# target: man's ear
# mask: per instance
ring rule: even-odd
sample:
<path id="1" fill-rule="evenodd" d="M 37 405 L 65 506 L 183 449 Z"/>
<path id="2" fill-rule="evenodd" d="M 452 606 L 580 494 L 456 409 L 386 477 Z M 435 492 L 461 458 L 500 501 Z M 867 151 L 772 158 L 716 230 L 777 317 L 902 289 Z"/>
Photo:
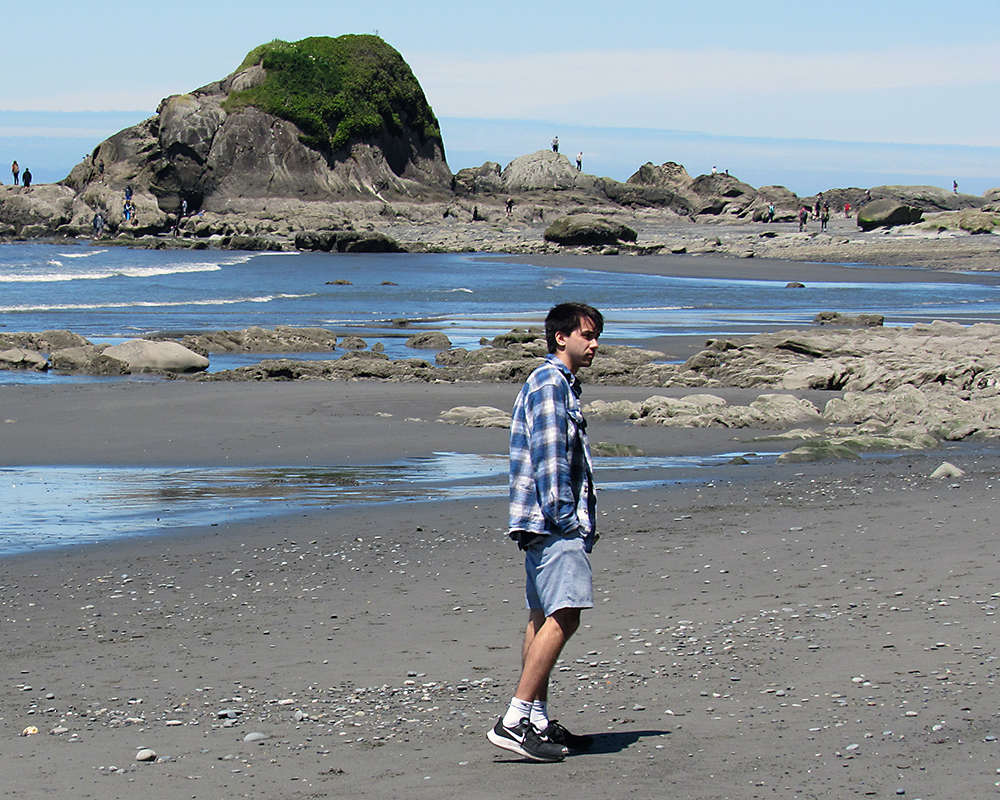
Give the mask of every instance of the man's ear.
<path id="1" fill-rule="evenodd" d="M 557 330 L 554 337 L 556 342 L 557 348 L 564 348 L 566 344 L 568 338 L 566 334 Z"/>

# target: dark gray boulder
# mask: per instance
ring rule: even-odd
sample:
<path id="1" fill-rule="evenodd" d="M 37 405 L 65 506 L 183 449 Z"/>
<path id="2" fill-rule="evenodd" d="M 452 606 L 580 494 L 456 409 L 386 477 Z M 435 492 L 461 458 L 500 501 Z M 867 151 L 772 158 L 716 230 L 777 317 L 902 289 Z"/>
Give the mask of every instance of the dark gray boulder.
<path id="1" fill-rule="evenodd" d="M 869 314 L 845 315 L 838 312 L 825 311 L 817 314 L 813 320 L 813 324 L 860 328 L 873 327 L 882 327 L 884 323 L 884 316 L 880 314 Z"/>
<path id="2" fill-rule="evenodd" d="M 907 205 L 891 199 L 879 199 L 866 204 L 858 211 L 857 226 L 866 231 L 881 227 L 891 227 L 915 223 L 921 220 L 923 213 L 920 209 Z"/>
<path id="3" fill-rule="evenodd" d="M 445 334 L 438 331 L 428 331 L 416 334 L 408 339 L 405 343 L 406 347 L 417 349 L 438 350 L 446 350 L 451 348 L 451 342 Z"/>
<path id="4" fill-rule="evenodd" d="M 634 230 L 623 224 L 607 218 L 591 214 L 573 214 L 558 219 L 548 226 L 544 233 L 544 240 L 563 245 L 591 246 L 598 245 L 612 245 L 621 242 L 635 242 L 638 236 Z"/>
<path id="5" fill-rule="evenodd" d="M 481 167 L 461 169 L 454 177 L 454 185 L 455 191 L 461 194 L 499 194 L 505 191 L 504 182 L 501 176 L 501 165 L 495 162 L 487 161 Z"/>
<path id="6" fill-rule="evenodd" d="M 697 176 L 689 187 L 696 197 L 695 213 L 701 215 L 719 215 L 723 214 L 741 216 L 745 213 L 757 198 L 757 190 L 732 176 L 719 173 Z"/>
<path id="7" fill-rule="evenodd" d="M 658 166 L 649 161 L 643 165 L 625 182 L 630 185 L 637 185 L 652 186 L 679 191 L 684 191 L 690 187 L 693 180 L 684 167 L 678 163 L 670 161 Z"/>

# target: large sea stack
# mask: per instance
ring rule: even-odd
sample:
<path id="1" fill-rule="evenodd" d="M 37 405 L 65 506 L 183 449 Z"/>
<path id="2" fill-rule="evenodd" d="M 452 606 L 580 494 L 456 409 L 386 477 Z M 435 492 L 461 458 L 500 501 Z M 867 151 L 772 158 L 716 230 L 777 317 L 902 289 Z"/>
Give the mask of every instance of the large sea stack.
<path id="1" fill-rule="evenodd" d="M 314 37 L 291 43 L 277 40 L 253 49 L 232 75 L 187 94 L 169 96 L 160 103 L 156 115 L 103 141 L 64 181 L 92 208 L 118 209 L 126 186 L 132 186 L 140 218 L 156 225 L 149 212 L 177 215 L 186 201 L 187 211 L 240 212 L 267 199 L 282 198 L 302 201 L 359 199 L 386 196 L 428 197 L 449 189 L 451 178 L 437 120 L 411 70 L 398 52 L 376 35 L 347 35 L 336 38 Z"/>

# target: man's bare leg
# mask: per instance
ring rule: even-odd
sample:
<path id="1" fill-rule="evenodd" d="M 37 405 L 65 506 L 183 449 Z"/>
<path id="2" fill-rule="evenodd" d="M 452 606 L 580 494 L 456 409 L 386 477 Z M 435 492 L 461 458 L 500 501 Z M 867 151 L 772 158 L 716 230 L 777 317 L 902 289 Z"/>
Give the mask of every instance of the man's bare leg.
<path id="1" fill-rule="evenodd" d="M 516 698 L 530 703 L 536 700 L 546 701 L 550 674 L 565 644 L 577 629 L 580 621 L 580 608 L 562 608 L 546 618 L 540 610 L 531 610 L 522 651 L 522 674 L 515 693 Z"/>

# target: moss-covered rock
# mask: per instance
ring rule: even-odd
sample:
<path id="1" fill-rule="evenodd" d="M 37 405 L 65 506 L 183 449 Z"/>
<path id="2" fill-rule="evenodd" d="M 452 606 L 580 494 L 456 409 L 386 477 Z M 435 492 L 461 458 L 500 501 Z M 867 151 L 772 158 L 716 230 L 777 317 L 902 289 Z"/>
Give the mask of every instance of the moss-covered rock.
<path id="1" fill-rule="evenodd" d="M 338 37 L 311 37 L 295 42 L 276 40 L 257 47 L 248 54 L 238 72 L 260 65 L 266 73 L 263 81 L 247 88 L 231 91 L 223 106 L 224 111 L 233 113 L 250 106 L 295 124 L 302 132 L 302 143 L 321 152 L 338 152 L 355 140 L 376 140 L 384 133 L 396 135 L 415 130 L 422 141 L 433 140 L 443 149 L 439 125 L 412 71 L 397 51 L 376 35 L 345 35 Z"/>

